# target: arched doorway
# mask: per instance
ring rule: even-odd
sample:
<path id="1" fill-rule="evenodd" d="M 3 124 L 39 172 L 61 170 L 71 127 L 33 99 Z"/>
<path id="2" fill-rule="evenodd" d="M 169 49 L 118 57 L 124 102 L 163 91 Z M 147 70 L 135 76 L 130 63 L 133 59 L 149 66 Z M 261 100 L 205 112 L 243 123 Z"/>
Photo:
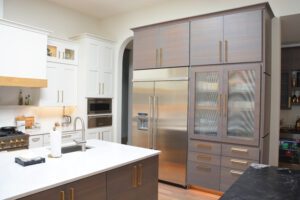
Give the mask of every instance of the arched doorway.
<path id="1" fill-rule="evenodd" d="M 133 69 L 132 65 L 133 49 L 133 40 L 131 39 L 127 44 L 125 47 L 123 54 L 122 67 L 122 92 L 121 96 L 122 100 L 121 109 L 121 143 L 124 144 L 129 144 L 131 140 L 130 132 L 131 126 L 130 127 L 131 115 L 131 105 L 132 83 L 132 79 Z"/>

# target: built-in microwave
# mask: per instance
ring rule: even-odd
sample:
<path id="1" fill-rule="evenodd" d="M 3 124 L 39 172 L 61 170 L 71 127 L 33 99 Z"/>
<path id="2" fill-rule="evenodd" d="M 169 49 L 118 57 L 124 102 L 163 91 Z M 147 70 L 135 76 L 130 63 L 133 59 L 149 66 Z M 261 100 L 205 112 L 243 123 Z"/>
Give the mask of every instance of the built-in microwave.
<path id="1" fill-rule="evenodd" d="M 98 128 L 103 127 L 112 126 L 112 115 L 91 115 L 89 116 L 88 117 L 88 129 Z"/>
<path id="2" fill-rule="evenodd" d="M 111 114 L 112 112 L 112 99 L 110 98 L 88 98 L 87 103 L 87 113 L 88 115 L 105 114 Z"/>

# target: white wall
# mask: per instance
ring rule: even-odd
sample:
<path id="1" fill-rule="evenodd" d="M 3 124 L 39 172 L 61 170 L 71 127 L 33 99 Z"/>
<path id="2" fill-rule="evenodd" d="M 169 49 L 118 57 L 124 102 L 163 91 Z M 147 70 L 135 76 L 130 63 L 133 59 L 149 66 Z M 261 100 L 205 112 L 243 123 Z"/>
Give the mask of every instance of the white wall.
<path id="1" fill-rule="evenodd" d="M 6 19 L 23 23 L 30 25 L 40 27 L 52 31 L 51 35 L 62 38 L 66 38 L 85 32 L 87 32 L 95 34 L 99 34 L 101 29 L 99 25 L 99 20 L 80 13 L 67 8 L 62 7 L 54 3 L 43 0 L 4 0 L 4 18 Z"/>
<path id="2" fill-rule="evenodd" d="M 115 59 L 116 61 L 115 70 L 117 77 L 115 77 L 115 100 L 117 108 L 114 114 L 115 118 L 115 132 L 120 133 L 121 123 L 121 92 L 122 88 L 121 84 L 122 64 L 121 62 L 124 48 L 127 43 L 127 39 L 133 35 L 133 32 L 129 29 L 136 27 L 170 20 L 192 16 L 229 9 L 265 2 L 265 0 L 200 0 L 190 0 L 186 1 L 178 0 L 171 0 L 173 1 L 164 2 L 157 6 L 149 7 L 148 8 L 109 18 L 101 21 L 102 33 L 111 36 L 117 43 Z M 271 116 L 275 119 L 271 122 L 272 132 L 270 150 L 272 154 L 270 157 L 270 163 L 276 165 L 278 157 L 277 145 L 279 132 L 279 101 L 272 102 L 272 111 Z M 300 11 L 300 0 L 269 0 L 270 5 L 276 17 L 277 16 L 281 16 L 299 13 Z M 273 86 L 272 95 L 274 98 L 279 99 L 280 91 L 277 86 L 280 82 L 280 75 L 278 78 L 278 73 L 280 73 L 280 61 L 278 65 L 271 71 L 276 75 L 272 79 L 272 84 L 277 84 L 276 87 L 272 85 Z M 272 41 L 274 48 L 276 48 L 280 48 L 280 41 L 276 36 Z M 280 35 L 280 23 L 274 30 Z M 119 134 L 115 136 L 120 142 L 120 134 Z M 273 54 L 278 56 L 279 49 Z M 275 66 L 277 61 L 272 61 Z"/>

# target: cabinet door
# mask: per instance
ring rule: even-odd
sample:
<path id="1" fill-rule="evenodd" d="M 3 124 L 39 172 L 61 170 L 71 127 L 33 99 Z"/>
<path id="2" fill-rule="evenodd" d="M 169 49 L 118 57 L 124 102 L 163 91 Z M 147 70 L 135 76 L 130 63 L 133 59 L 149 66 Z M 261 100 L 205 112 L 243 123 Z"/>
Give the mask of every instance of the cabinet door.
<path id="1" fill-rule="evenodd" d="M 191 22 L 191 50 L 190 54 L 191 60 L 191 65 L 201 65 L 214 64 L 218 64 L 223 62 L 222 46 L 223 42 L 223 16 L 218 16 L 220 17 L 215 17 L 200 19 Z"/>
<path id="2" fill-rule="evenodd" d="M 246 65 L 227 66 L 224 70 L 225 75 L 224 76 L 224 99 L 223 106 L 224 110 L 223 115 L 224 122 L 223 123 L 223 128 L 222 140 L 226 142 L 243 144 L 250 145 L 258 145 L 259 139 L 259 131 L 260 109 L 260 92 L 261 68 L 259 64 L 244 64 Z"/>
<path id="3" fill-rule="evenodd" d="M 80 200 L 105 200 L 106 198 L 106 175 L 107 174 L 103 173 L 102 174 L 98 174 L 93 176 L 76 181 L 66 185 L 66 190 L 68 198 L 65 199 L 75 200 L 73 199 Z"/>
<path id="4" fill-rule="evenodd" d="M 158 62 L 159 67 L 172 67 L 189 66 L 189 22 L 183 22 L 185 23 L 180 23 L 168 25 L 161 26 L 159 32 L 160 37 L 159 38 L 159 48 L 160 46 L 159 53 L 159 64 Z"/>
<path id="5" fill-rule="evenodd" d="M 59 44 L 57 42 L 51 41 L 48 40 L 47 49 L 47 60 L 50 62 L 59 62 L 61 54 L 60 53 Z"/>
<path id="6" fill-rule="evenodd" d="M 190 121 L 190 136 L 197 139 L 203 139 L 219 141 L 221 137 L 222 111 L 221 107 L 222 89 L 222 78 L 223 76 L 221 67 L 199 67 L 195 68 L 192 68 L 191 83 L 190 92 L 191 96 L 190 101 L 190 119 L 195 119 Z"/>
<path id="7" fill-rule="evenodd" d="M 290 72 L 282 72 L 281 75 L 281 108 L 283 110 L 287 110 L 291 109 L 291 95 L 292 97 L 291 90 L 291 76 Z"/>
<path id="8" fill-rule="evenodd" d="M 104 45 L 102 48 L 102 71 L 105 73 L 112 73 L 113 71 L 113 56 L 114 56 L 113 52 L 113 48 L 112 46 Z"/>
<path id="9" fill-rule="evenodd" d="M 138 69 L 143 69 L 154 68 L 157 66 L 158 54 L 157 44 L 158 38 L 158 28 L 156 27 L 153 27 L 144 29 L 134 31 L 134 39 L 133 46 L 134 44 L 133 53 L 133 67 L 135 70 Z"/>
<path id="10" fill-rule="evenodd" d="M 230 63 L 251 62 L 262 61 L 262 10 L 257 10 L 255 11 L 251 11 L 233 14 L 225 15 L 224 18 L 224 26 L 225 58 L 225 62 Z"/>
<path id="11" fill-rule="evenodd" d="M 34 136 L 30 136 L 29 139 L 29 148 L 33 148 L 42 147 L 43 145 L 43 135 L 38 135 Z"/>
<path id="12" fill-rule="evenodd" d="M 32 195 L 27 196 L 27 197 L 20 198 L 17 200 L 61 200 L 65 198 L 66 197 L 65 186 L 61 186 L 57 187 L 40 192 Z"/>
<path id="13" fill-rule="evenodd" d="M 112 73 L 108 73 L 104 72 L 100 74 L 100 96 L 103 97 L 112 97 L 113 95 L 113 80 L 112 75 L 113 77 Z"/>
<path id="14" fill-rule="evenodd" d="M 76 65 L 78 65 L 78 50 L 77 46 L 73 45 L 64 45 L 61 47 L 61 51 L 62 57 L 61 56 L 62 63 Z"/>
<path id="15" fill-rule="evenodd" d="M 87 71 L 87 87 L 86 89 L 87 93 L 87 97 L 99 97 L 101 93 L 101 90 L 102 86 L 100 82 L 99 81 L 99 77 L 100 73 L 99 70 L 89 69 Z"/>
<path id="16" fill-rule="evenodd" d="M 61 83 L 61 77 L 63 72 L 63 68 L 57 63 L 48 63 L 47 70 L 48 87 L 40 90 L 40 96 L 39 105 L 42 106 L 61 106 L 62 104 L 61 98 L 62 96 L 60 85 Z"/>
<path id="17" fill-rule="evenodd" d="M 101 140 L 108 141 L 112 141 L 112 131 L 110 130 L 103 130 L 101 133 L 101 138 L 102 136 Z"/>
<path id="18" fill-rule="evenodd" d="M 66 66 L 64 67 L 63 76 L 64 77 L 63 79 L 61 87 L 62 87 L 62 101 L 65 106 L 75 106 L 77 101 L 77 86 L 76 88 L 77 80 L 77 68 L 73 66 Z"/>

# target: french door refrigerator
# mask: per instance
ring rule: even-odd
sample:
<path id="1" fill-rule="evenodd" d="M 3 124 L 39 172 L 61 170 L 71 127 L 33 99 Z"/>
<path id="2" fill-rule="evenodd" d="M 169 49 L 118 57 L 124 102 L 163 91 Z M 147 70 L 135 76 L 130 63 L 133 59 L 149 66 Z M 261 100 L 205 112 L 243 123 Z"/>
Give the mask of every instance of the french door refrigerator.
<path id="1" fill-rule="evenodd" d="M 186 186 L 186 173 L 187 151 L 188 144 L 187 121 L 188 99 L 188 67 L 182 67 L 180 68 L 142 70 L 134 71 L 133 76 L 132 116 L 132 145 L 147 148 L 155 149 L 161 151 L 159 158 L 159 179 L 165 181 L 184 186 Z"/>

